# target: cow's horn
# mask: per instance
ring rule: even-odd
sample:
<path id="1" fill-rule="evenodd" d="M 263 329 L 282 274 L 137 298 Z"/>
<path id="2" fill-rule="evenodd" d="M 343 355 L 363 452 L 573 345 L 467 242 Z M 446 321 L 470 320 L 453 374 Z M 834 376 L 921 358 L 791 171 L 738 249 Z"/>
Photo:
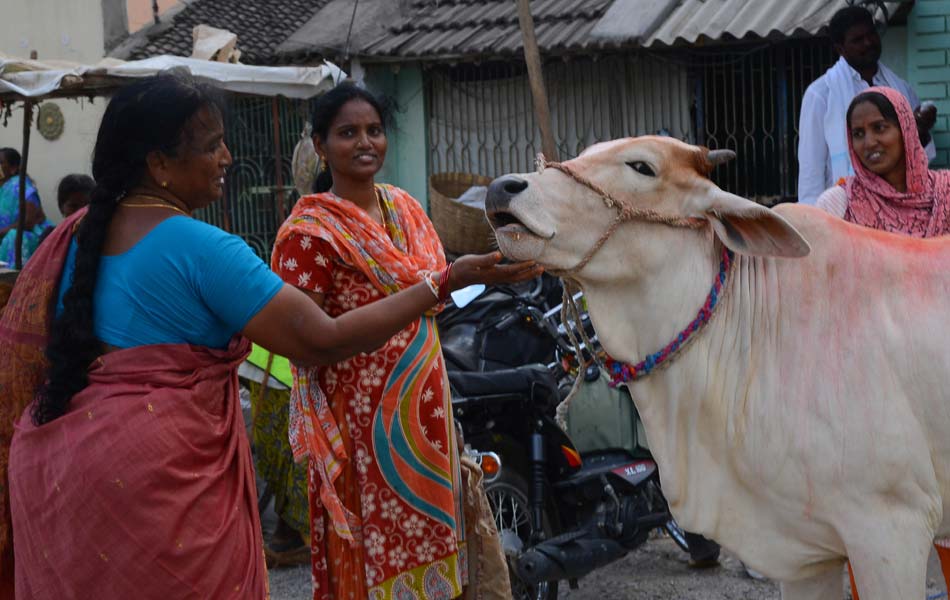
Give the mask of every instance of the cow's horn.
<path id="1" fill-rule="evenodd" d="M 734 151 L 727 149 L 716 149 L 708 152 L 707 158 L 713 167 L 723 164 L 736 158 L 736 154 Z"/>

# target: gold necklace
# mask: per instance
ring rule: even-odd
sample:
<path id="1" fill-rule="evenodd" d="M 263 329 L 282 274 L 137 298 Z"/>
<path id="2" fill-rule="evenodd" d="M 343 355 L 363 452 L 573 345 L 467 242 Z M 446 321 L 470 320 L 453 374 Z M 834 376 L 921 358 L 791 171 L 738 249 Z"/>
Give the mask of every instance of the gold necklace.
<path id="1" fill-rule="evenodd" d="M 191 217 L 190 213 L 183 210 L 166 199 L 158 196 L 146 194 L 134 194 L 133 197 L 150 198 L 162 201 L 162 203 L 131 204 L 126 201 L 119 203 L 123 206 L 134 208 L 140 208 L 153 207 L 171 209 L 185 216 Z"/>

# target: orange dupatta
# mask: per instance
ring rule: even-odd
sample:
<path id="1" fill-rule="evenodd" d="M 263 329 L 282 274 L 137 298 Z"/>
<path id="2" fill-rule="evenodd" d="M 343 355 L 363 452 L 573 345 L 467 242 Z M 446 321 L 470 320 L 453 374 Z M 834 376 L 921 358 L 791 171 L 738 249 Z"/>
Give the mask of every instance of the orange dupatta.
<path id="1" fill-rule="evenodd" d="M 386 223 L 385 227 L 376 222 L 362 208 L 329 192 L 305 196 L 299 199 L 291 214 L 279 230 L 275 247 L 292 235 L 311 236 L 327 241 L 346 263 L 364 273 L 382 293 L 389 295 L 419 282 L 426 273 L 443 268 L 447 264 L 439 237 L 419 203 L 403 190 L 390 185 L 378 185 Z"/>

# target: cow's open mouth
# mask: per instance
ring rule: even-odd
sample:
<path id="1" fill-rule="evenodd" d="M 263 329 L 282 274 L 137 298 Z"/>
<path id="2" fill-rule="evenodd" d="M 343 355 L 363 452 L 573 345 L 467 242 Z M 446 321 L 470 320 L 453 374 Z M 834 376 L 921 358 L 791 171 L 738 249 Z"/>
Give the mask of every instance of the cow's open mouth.
<path id="1" fill-rule="evenodd" d="M 493 211 L 488 213 L 488 218 L 493 228 L 498 229 L 511 225 L 519 225 L 525 227 L 519 219 L 509 212 L 505 211 Z"/>
<path id="2" fill-rule="evenodd" d="M 488 219 L 497 235 L 503 235 L 510 236 L 517 240 L 524 236 L 533 236 L 545 239 L 550 239 L 553 235 L 544 235 L 538 232 L 533 229 L 512 213 L 505 211 L 497 211 L 488 214 Z"/>

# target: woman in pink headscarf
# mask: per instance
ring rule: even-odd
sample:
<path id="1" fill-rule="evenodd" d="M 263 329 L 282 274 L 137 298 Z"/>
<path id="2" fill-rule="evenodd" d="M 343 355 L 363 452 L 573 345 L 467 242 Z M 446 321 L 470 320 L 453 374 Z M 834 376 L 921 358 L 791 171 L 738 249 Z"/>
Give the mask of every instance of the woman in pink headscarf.
<path id="1" fill-rule="evenodd" d="M 816 202 L 818 206 L 850 222 L 880 230 L 921 238 L 943 235 L 950 231 L 950 171 L 934 171 L 929 169 L 926 154 L 920 143 L 913 112 L 904 95 L 890 88 L 872 87 L 854 98 L 847 113 L 850 153 L 855 175 L 841 180 L 836 186 L 825 191 Z"/>
<path id="2" fill-rule="evenodd" d="M 906 98 L 899 91 L 884 87 L 872 87 L 858 95 L 852 100 L 847 113 L 848 136 L 851 160 L 856 175 L 845 178 L 819 196 L 817 206 L 850 222 L 876 229 L 919 238 L 941 236 L 950 232 L 950 171 L 936 171 L 928 169 L 928 160 L 920 141 L 913 112 Z M 935 541 L 947 584 L 950 589 L 950 538 Z M 854 600 L 858 598 L 852 571 L 851 584 Z"/>

